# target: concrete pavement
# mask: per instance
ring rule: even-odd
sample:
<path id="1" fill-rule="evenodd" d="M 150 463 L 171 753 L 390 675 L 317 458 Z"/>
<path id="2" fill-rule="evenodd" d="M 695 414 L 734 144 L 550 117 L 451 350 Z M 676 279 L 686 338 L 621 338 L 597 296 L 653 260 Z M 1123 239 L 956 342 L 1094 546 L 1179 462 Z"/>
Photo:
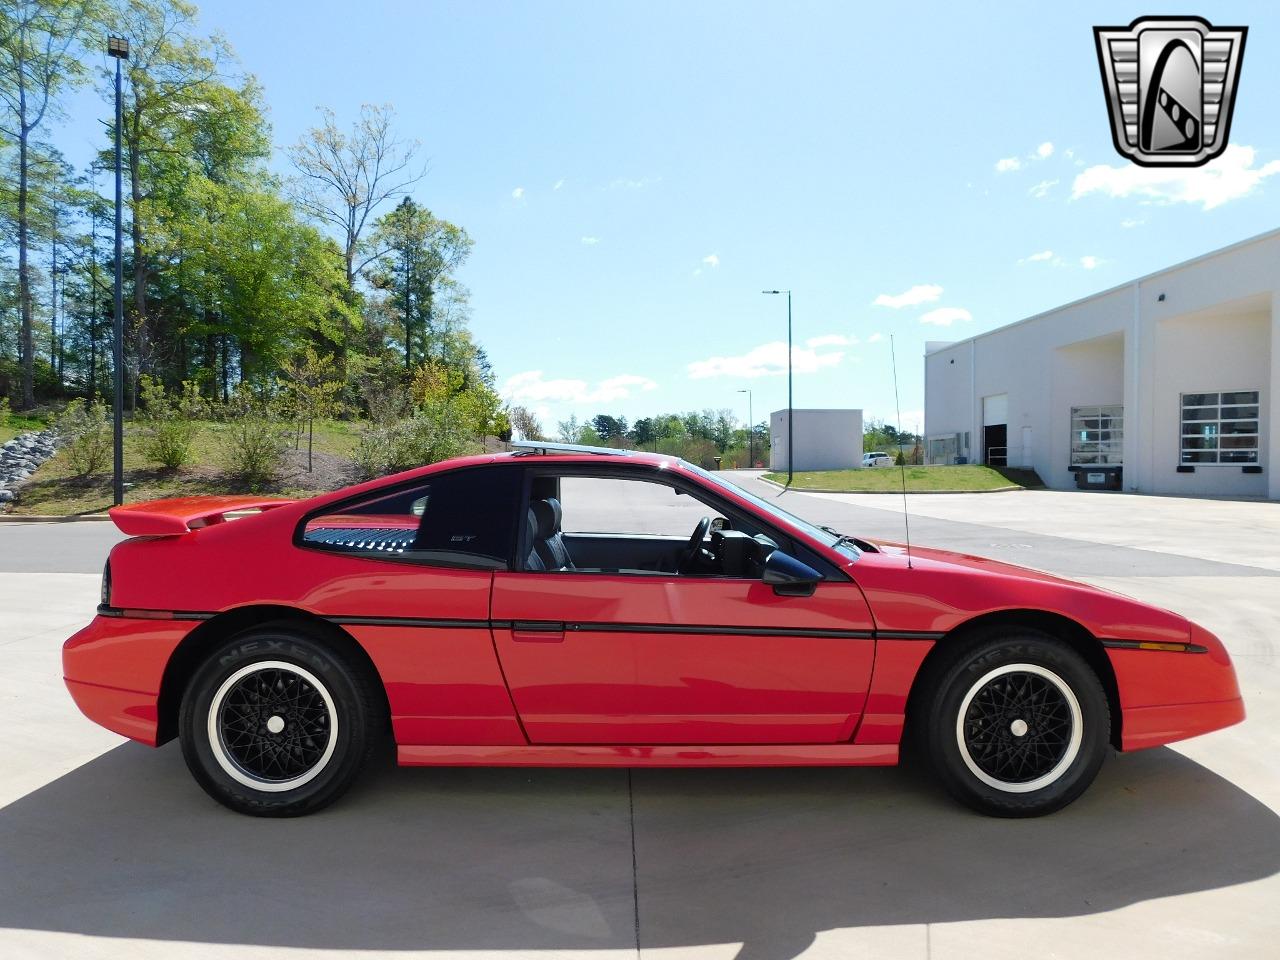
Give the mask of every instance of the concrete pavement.
<path id="1" fill-rule="evenodd" d="M 1280 571 L 1273 562 L 1272 504 L 1250 504 L 1216 529 L 1213 551 L 1195 549 L 1205 536 L 1198 501 L 1180 508 L 1163 499 L 1082 495 L 1037 506 L 986 495 L 960 507 L 930 496 L 913 523 L 913 540 L 1000 557 L 1086 579 L 1185 613 L 1222 635 L 1237 662 L 1251 718 L 1242 726 L 1167 748 L 1109 759 L 1085 798 L 1056 816 L 1032 821 L 991 821 L 958 808 L 911 769 L 749 771 L 399 770 L 386 759 L 337 807 L 301 821 L 259 821 L 233 815 L 208 800 L 189 777 L 174 743 L 155 751 L 122 741 L 81 718 L 60 685 L 58 647 L 93 611 L 102 561 L 116 534 L 108 523 L 0 526 L 0 834 L 0 956 L 29 958 L 382 956 L 723 958 L 868 957 L 1273 957 L 1280 927 L 1274 906 L 1280 896 Z M 848 532 L 901 539 L 900 501 L 861 502 L 785 493 L 783 507 Z M 1130 530 L 1100 545 L 1116 522 Z M 763 497 L 778 491 L 744 478 Z"/>

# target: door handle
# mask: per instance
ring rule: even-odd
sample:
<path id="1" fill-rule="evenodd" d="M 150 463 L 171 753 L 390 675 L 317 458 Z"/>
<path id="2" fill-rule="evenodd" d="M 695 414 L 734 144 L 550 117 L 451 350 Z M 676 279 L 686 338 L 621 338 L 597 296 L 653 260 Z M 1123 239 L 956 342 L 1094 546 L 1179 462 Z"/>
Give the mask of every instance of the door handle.
<path id="1" fill-rule="evenodd" d="M 565 624 L 561 622 L 529 621 L 514 621 L 512 625 L 512 640 L 519 642 L 536 642 L 547 643 L 563 641 L 565 636 Z"/>

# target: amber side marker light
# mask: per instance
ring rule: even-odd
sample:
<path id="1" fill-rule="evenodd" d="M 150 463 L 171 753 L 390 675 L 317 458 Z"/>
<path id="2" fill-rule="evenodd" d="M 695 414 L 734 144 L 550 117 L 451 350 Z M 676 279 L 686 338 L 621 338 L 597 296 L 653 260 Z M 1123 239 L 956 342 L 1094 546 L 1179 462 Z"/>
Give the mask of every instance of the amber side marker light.
<path id="1" fill-rule="evenodd" d="M 1202 645 L 1193 643 L 1173 642 L 1141 641 L 1104 639 L 1102 642 L 1104 647 L 1119 649 L 1124 649 L 1163 652 L 1170 652 L 1199 654 L 1208 653 L 1208 648 Z"/>

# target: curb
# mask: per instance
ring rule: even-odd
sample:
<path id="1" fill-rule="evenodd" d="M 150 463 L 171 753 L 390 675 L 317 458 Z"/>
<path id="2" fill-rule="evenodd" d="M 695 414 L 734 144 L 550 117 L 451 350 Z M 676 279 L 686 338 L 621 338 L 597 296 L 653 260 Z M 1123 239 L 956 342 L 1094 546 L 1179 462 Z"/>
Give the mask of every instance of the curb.
<path id="1" fill-rule="evenodd" d="M 806 493 L 819 493 L 849 495 L 871 495 L 902 496 L 904 491 L 900 490 L 857 491 L 822 488 L 798 487 L 789 488 L 785 485 L 761 476 L 760 481 L 787 492 Z M 1033 489 L 1014 485 L 980 490 L 935 490 L 915 491 L 907 489 L 906 493 L 911 496 L 930 495 L 983 494 L 1022 491 Z"/>

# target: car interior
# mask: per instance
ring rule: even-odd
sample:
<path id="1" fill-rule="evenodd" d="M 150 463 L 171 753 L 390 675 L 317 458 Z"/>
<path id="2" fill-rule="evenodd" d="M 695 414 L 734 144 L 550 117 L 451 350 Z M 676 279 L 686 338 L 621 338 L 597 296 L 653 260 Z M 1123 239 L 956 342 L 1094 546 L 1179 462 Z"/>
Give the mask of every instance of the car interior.
<path id="1" fill-rule="evenodd" d="M 741 519 L 729 519 L 708 505 L 687 536 L 624 532 L 625 522 L 602 522 L 608 530 L 564 533 L 560 475 L 533 475 L 524 525 L 521 552 L 523 570 L 538 572 L 581 572 L 703 576 L 758 579 L 763 576 L 766 558 L 779 547 L 776 541 Z M 645 483 L 647 487 L 656 487 L 674 497 L 690 497 L 673 486 Z"/>

